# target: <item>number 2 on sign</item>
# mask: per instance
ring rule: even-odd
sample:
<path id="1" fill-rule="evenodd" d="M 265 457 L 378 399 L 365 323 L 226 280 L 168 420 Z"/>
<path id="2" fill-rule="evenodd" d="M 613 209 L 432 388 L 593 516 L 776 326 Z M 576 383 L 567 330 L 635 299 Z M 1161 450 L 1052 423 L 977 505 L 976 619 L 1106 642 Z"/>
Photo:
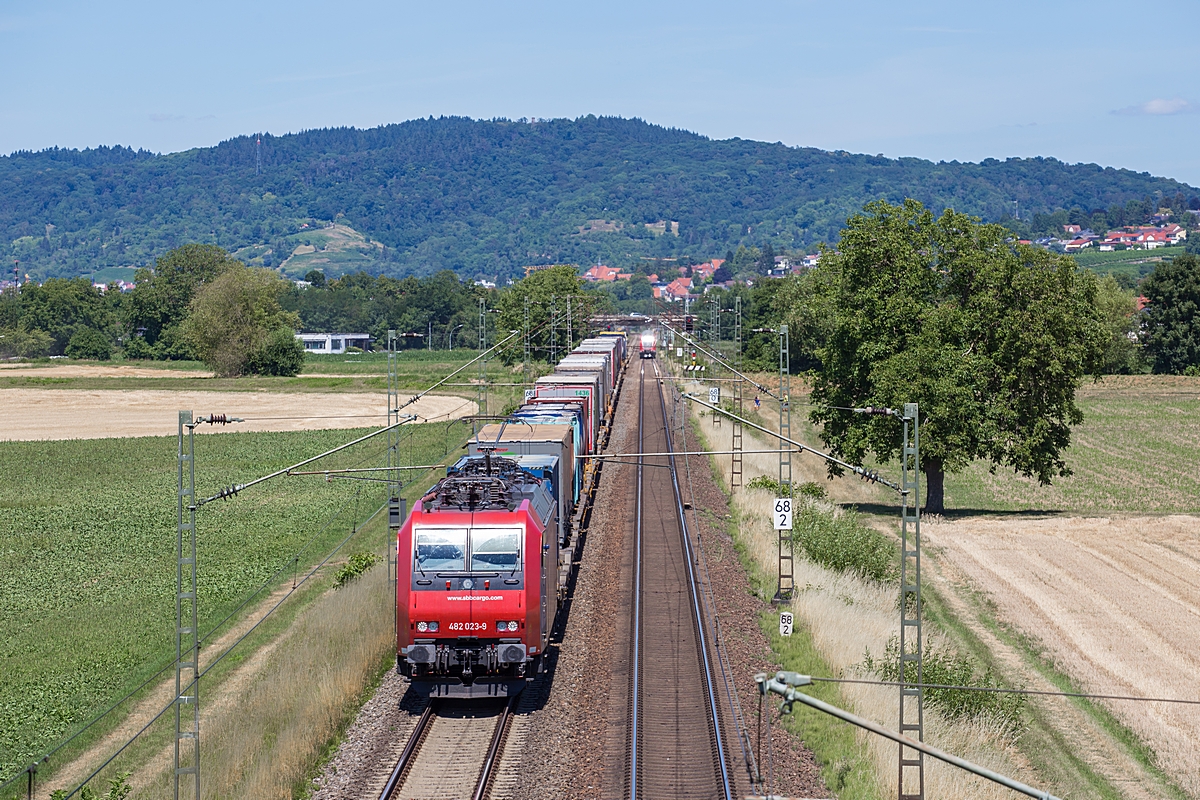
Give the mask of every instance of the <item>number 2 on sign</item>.
<path id="1" fill-rule="evenodd" d="M 793 526 L 793 519 L 792 500 L 789 498 L 777 498 L 774 502 L 774 530 L 792 530 Z"/>
<path id="2" fill-rule="evenodd" d="M 781 636 L 791 636 L 793 629 L 793 614 L 789 612 L 781 612 L 779 622 L 779 632 Z"/>

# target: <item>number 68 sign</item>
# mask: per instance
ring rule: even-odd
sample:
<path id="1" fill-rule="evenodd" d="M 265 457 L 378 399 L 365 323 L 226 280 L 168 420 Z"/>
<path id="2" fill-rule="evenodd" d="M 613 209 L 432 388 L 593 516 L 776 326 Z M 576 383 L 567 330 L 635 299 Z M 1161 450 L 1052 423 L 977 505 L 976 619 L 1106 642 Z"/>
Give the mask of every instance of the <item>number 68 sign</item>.
<path id="1" fill-rule="evenodd" d="M 774 502 L 773 516 L 774 526 L 774 530 L 792 530 L 793 526 L 793 517 L 792 500 L 789 498 L 777 498 Z"/>

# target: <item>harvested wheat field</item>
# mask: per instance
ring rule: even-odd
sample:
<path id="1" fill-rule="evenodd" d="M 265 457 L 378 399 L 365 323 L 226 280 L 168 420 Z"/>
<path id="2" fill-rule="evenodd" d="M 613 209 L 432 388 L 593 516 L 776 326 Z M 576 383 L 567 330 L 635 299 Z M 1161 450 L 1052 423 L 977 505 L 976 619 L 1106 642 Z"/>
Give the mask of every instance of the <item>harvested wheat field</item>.
<path id="1" fill-rule="evenodd" d="M 15 363 L 0 364 L 0 376 L 11 377 L 97 378 L 202 378 L 213 377 L 213 372 L 202 370 L 191 370 L 88 363 L 78 364 L 74 363 L 66 364 L 32 365 L 18 362 Z"/>
<path id="2" fill-rule="evenodd" d="M 930 522 L 924 527 L 926 543 L 995 602 L 999 618 L 1038 640 L 1058 668 L 1072 677 L 1086 692 L 1196 700 L 1200 670 L 1200 517 L 1176 515 L 1152 518 L 1100 518 L 1060 517 L 1040 519 L 993 518 Z M 1159 764 L 1193 796 L 1200 796 L 1200 707 L 1165 703 L 1104 701 L 1112 712 L 1156 752 Z"/>
<path id="3" fill-rule="evenodd" d="M 246 422 L 223 429 L 241 431 L 288 431 L 383 426 L 386 422 L 386 397 L 381 393 L 327 393 L 227 392 L 153 390 L 66 390 L 17 388 L 0 390 L 0 441 L 78 439 L 176 435 L 180 409 L 192 409 L 197 416 L 219 413 L 246 418 Z M 445 421 L 475 413 L 476 403 L 456 396 L 428 395 L 403 411 L 417 415 L 420 421 Z M 198 433 L 216 429 L 210 426 L 198 426 Z"/>

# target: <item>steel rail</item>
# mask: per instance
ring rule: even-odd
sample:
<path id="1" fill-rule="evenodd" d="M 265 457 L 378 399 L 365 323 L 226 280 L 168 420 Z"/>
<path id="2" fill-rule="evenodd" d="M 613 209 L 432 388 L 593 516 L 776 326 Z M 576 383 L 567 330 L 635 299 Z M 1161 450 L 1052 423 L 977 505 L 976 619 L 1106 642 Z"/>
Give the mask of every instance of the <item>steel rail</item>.
<path id="1" fill-rule="evenodd" d="M 436 713 L 432 698 L 419 718 L 411 735 L 379 797 L 379 800 L 390 800 L 403 781 L 425 736 Z"/>
<path id="2" fill-rule="evenodd" d="M 630 694 L 631 714 L 630 727 L 631 733 L 629 799 L 634 800 L 638 799 L 638 772 L 640 689 L 640 648 L 641 632 L 640 627 L 642 552 L 644 458 L 640 457 L 638 461 L 636 494 L 634 579 L 632 613 L 633 648 L 631 662 L 631 689 Z M 643 450 L 644 426 L 644 403 L 645 365 L 641 364 L 639 373 L 638 450 Z"/>
<path id="3" fill-rule="evenodd" d="M 577 459 L 596 459 L 607 460 L 621 458 L 681 456 L 724 455 L 736 453 L 759 454 L 776 454 L 782 452 L 802 453 L 800 449 L 786 449 L 721 450 L 674 451 L 670 452 L 609 453 L 576 456 Z M 314 472 L 313 474 L 325 474 Z"/>
<path id="4" fill-rule="evenodd" d="M 718 711 L 718 702 L 716 689 L 712 674 L 711 656 L 705 631 L 704 618 L 700 607 L 696 575 L 694 569 L 695 556 L 688 530 L 681 491 L 679 485 L 675 457 L 672 453 L 669 457 L 671 465 L 671 477 L 687 567 L 689 593 L 692 601 L 693 620 L 697 631 L 701 662 L 704 670 L 705 692 L 720 773 L 724 800 L 734 800 L 734 789 L 728 767 Z M 658 382 L 658 391 L 664 422 L 668 419 L 666 404 L 661 382 Z M 665 424 L 665 436 L 668 452 L 673 448 L 670 426 Z"/>
<path id="5" fill-rule="evenodd" d="M 485 800 L 490 784 L 493 771 L 507 734 L 513 712 L 519 695 L 513 695 L 509 699 L 501 713 L 479 776 L 472 800 Z"/>

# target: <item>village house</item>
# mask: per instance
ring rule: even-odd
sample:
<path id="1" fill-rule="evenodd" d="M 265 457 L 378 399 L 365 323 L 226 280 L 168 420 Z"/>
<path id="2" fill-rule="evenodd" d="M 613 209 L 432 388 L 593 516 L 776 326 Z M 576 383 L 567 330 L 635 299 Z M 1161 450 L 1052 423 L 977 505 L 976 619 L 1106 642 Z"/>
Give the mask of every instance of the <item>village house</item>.
<path id="1" fill-rule="evenodd" d="M 588 269 L 582 276 L 584 280 L 591 282 L 613 282 L 617 280 L 620 274 L 619 270 L 598 264 Z"/>
<path id="2" fill-rule="evenodd" d="M 1186 239 L 1187 231 L 1176 223 L 1156 227 L 1152 226 L 1127 227 L 1123 229 L 1108 231 L 1098 245 L 1099 250 L 1107 252 L 1119 249 L 1155 249 L 1162 247 L 1182 244 Z"/>
<path id="3" fill-rule="evenodd" d="M 364 333 L 296 333 L 295 338 L 300 340 L 305 350 L 309 352 L 329 354 L 344 354 L 349 347 L 355 347 L 368 351 L 371 337 Z"/>
<path id="4" fill-rule="evenodd" d="M 692 278 L 681 278 L 673 280 L 663 288 L 658 296 L 665 300 L 673 302 L 686 299 L 692 296 L 691 291 L 693 284 Z"/>
<path id="5" fill-rule="evenodd" d="M 699 281 L 711 280 L 712 276 L 720 267 L 724 263 L 725 259 L 712 259 L 701 264 L 692 266 L 692 276 L 694 280 Z"/>

